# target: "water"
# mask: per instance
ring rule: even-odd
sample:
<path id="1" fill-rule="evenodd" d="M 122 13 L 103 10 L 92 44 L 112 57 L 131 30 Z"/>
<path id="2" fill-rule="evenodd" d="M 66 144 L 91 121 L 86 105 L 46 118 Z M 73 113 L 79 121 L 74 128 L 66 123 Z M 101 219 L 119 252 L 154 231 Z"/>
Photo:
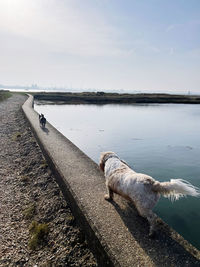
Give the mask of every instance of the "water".
<path id="1" fill-rule="evenodd" d="M 175 105 L 171 104 L 157 105 L 76 105 L 35 105 L 35 109 L 46 116 L 48 121 L 52 124 L 91 158 L 98 163 L 100 152 L 110 150 L 115 152 L 133 168 L 137 171 L 146 173 L 152 176 L 157 180 L 162 181 L 167 181 L 172 178 L 180 178 L 188 180 L 194 185 L 200 187 L 200 144 L 199 140 L 200 134 L 200 105 Z M 195 246 L 200 249 L 200 199 L 192 197 L 183 198 L 173 203 L 162 197 L 154 210 L 160 217 Z"/>

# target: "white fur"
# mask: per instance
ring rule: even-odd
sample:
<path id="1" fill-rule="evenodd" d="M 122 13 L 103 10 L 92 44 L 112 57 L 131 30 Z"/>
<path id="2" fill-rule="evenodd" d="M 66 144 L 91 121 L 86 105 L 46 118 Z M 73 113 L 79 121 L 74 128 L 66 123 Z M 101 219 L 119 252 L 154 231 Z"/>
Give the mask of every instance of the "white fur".
<path id="1" fill-rule="evenodd" d="M 200 192 L 198 188 L 193 186 L 188 182 L 181 179 L 171 179 L 170 182 L 161 182 L 154 180 L 151 176 L 133 171 L 124 161 L 120 160 L 118 156 L 113 152 L 102 152 L 100 159 L 100 167 L 104 172 L 106 180 L 106 186 L 109 194 L 105 195 L 106 200 L 113 200 L 113 193 L 116 193 L 133 202 L 138 211 L 141 216 L 146 217 L 150 224 L 150 230 L 149 234 L 152 235 L 156 224 L 156 220 L 157 216 L 152 212 L 153 207 L 155 206 L 159 199 L 161 194 L 166 197 L 168 197 L 172 200 L 177 200 L 181 197 L 188 195 L 199 197 L 200 196 Z"/>

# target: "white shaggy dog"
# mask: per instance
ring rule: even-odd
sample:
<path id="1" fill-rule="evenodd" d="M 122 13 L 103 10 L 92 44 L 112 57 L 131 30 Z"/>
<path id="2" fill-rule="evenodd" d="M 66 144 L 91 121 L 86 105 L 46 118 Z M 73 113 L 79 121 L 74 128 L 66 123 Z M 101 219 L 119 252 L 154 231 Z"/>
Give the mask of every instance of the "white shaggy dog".
<path id="1" fill-rule="evenodd" d="M 200 196 L 200 192 L 198 188 L 195 187 L 188 182 L 181 179 L 171 179 L 170 182 L 161 182 L 154 180 L 151 176 L 133 171 L 130 167 L 113 152 L 102 152 L 100 159 L 100 168 L 104 173 L 106 180 L 106 185 L 108 192 L 105 196 L 106 200 L 113 200 L 113 193 L 118 194 L 127 199 L 132 201 L 137 209 L 140 215 L 145 218 L 149 221 L 150 227 L 149 235 L 151 236 L 154 232 L 156 224 L 156 220 L 157 216 L 152 212 L 153 207 L 155 206 L 159 199 L 161 194 L 166 197 L 176 200 L 186 195 L 196 196 L 196 197 Z"/>

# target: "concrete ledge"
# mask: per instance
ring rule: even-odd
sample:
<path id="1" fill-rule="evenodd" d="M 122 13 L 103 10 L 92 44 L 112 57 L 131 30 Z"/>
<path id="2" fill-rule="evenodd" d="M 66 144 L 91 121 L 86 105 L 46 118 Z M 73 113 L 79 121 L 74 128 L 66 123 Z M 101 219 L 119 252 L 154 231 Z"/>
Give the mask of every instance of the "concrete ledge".
<path id="1" fill-rule="evenodd" d="M 142 218 L 138 214 L 132 205 L 119 197 L 115 196 L 115 202 L 109 203 L 104 200 L 105 188 L 104 178 L 97 165 L 86 155 L 51 125 L 47 122 L 45 130 L 40 127 L 38 119 L 38 114 L 33 108 L 33 97 L 29 96 L 28 100 L 24 103 L 23 108 L 24 113 L 29 122 L 37 140 L 57 180 L 64 195 L 71 207 L 73 213 L 81 227 L 85 232 L 92 250 L 96 256 L 100 266 L 182 266 L 200 266 L 200 252 L 191 245 L 172 229 L 161 220 L 159 229 L 155 239 L 148 238 L 148 223 Z"/>

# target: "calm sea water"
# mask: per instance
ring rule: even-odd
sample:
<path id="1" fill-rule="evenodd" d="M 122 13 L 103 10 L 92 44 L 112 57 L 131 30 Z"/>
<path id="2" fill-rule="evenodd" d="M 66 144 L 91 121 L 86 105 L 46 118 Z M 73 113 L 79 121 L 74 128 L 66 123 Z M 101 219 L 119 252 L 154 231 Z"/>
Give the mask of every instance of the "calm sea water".
<path id="1" fill-rule="evenodd" d="M 131 166 L 135 171 L 147 173 L 152 176 L 157 180 L 162 181 L 167 181 L 172 178 L 180 178 L 188 180 L 194 185 L 200 187 L 200 105 L 175 105 L 171 104 L 155 105 L 111 105 L 39 105 L 35 104 L 35 109 L 40 113 L 45 114 L 47 120 L 83 151 L 91 158 L 98 163 L 100 152 L 110 150 L 115 152 Z M 167 199 L 162 197 L 154 210 L 160 217 L 195 246 L 200 249 L 200 199 L 192 197 L 183 198 L 178 201 L 172 203 Z"/>

